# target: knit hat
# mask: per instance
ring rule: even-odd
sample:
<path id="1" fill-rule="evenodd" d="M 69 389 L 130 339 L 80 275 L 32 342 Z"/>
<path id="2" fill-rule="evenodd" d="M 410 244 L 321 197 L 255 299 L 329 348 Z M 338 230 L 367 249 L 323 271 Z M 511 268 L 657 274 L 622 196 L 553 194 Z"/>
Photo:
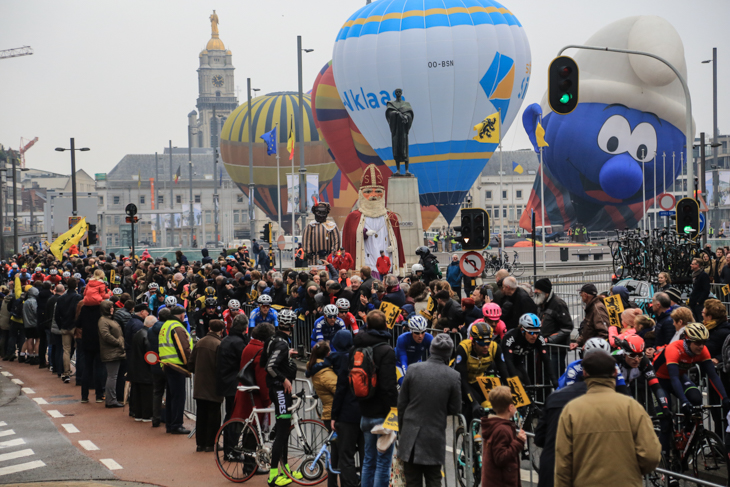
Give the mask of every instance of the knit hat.
<path id="1" fill-rule="evenodd" d="M 588 283 L 590 284 L 585 284 L 581 287 L 580 292 L 584 292 L 591 295 L 597 295 L 597 290 L 596 285 Z"/>
<path id="2" fill-rule="evenodd" d="M 551 281 L 547 278 L 541 278 L 534 283 L 535 290 L 539 290 L 545 292 L 546 294 L 550 294 L 552 290 L 552 285 Z"/>
<path id="3" fill-rule="evenodd" d="M 135 313 L 140 312 L 145 310 L 149 310 L 149 308 L 147 304 L 145 303 L 140 303 L 136 305 L 135 304 L 134 311 Z"/>
<path id="4" fill-rule="evenodd" d="M 430 354 L 437 357 L 442 358 L 446 364 L 451 358 L 454 345 L 448 334 L 444 333 L 440 333 L 433 338 L 430 347 Z"/>
<path id="5" fill-rule="evenodd" d="M 674 287 L 670 287 L 670 288 L 665 291 L 665 292 L 670 298 L 670 299 L 676 303 L 680 303 L 682 301 L 681 297 L 681 293 L 678 289 Z"/>

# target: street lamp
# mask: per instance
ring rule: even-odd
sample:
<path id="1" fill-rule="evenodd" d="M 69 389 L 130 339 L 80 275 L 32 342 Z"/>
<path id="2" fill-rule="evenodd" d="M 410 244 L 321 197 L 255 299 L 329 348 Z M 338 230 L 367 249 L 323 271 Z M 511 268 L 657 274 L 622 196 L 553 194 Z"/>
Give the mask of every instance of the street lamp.
<path id="1" fill-rule="evenodd" d="M 717 111 L 717 48 L 713 48 L 713 55 L 711 60 L 705 60 L 701 62 L 704 64 L 712 63 L 713 67 L 713 141 L 712 139 L 713 147 L 712 151 L 713 155 L 713 161 L 718 164 L 716 147 L 719 145 L 718 140 Z M 719 184 L 717 171 L 715 171 L 713 175 L 713 207 L 717 207 L 719 204 Z"/>
<path id="2" fill-rule="evenodd" d="M 299 207 L 302 219 L 301 228 L 303 233 L 306 222 L 306 202 L 307 198 L 306 191 L 306 173 L 304 151 L 304 140 L 303 118 L 304 114 L 303 97 L 302 55 L 302 52 L 311 53 L 314 49 L 306 49 L 302 48 L 302 37 L 297 35 L 298 76 L 298 100 L 299 104 L 298 117 L 299 121 L 296 135 L 299 142 L 300 161 L 299 196 Z M 292 225 L 292 235 L 295 235 L 295 223 L 293 218 Z"/>
<path id="3" fill-rule="evenodd" d="M 71 137 L 70 142 L 70 148 L 66 149 L 67 148 L 58 147 L 54 150 L 61 152 L 68 150 L 71 151 L 71 167 L 72 189 L 72 208 L 73 216 L 77 216 L 77 208 L 76 185 L 76 177 L 75 154 L 76 151 L 87 151 L 91 150 L 87 147 L 76 149 L 75 146 L 75 139 Z"/>
<path id="4" fill-rule="evenodd" d="M 247 78 L 247 109 L 249 124 L 248 145 L 249 149 L 248 153 L 249 171 L 249 187 L 248 200 L 249 222 L 250 234 L 249 239 L 253 240 L 255 236 L 255 215 L 254 194 L 253 157 L 254 132 L 252 120 L 253 121 L 251 98 L 252 100 L 251 92 L 261 91 L 260 89 L 252 88 L 251 85 L 251 78 Z"/>

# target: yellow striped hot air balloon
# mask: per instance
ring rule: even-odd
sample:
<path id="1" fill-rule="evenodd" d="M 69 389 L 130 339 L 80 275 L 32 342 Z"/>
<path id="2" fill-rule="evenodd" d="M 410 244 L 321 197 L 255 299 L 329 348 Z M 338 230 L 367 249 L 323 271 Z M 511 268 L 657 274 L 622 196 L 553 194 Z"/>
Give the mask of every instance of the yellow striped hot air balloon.
<path id="1" fill-rule="evenodd" d="M 253 119 L 254 136 L 253 159 L 255 189 L 254 194 L 255 204 L 262 209 L 268 218 L 276 221 L 279 212 L 276 195 L 277 185 L 276 155 L 267 156 L 266 145 L 260 136 L 278 126 L 277 135 L 277 149 L 279 153 L 281 166 L 279 180 L 281 190 L 282 224 L 289 232 L 291 228 L 291 211 L 287 203 L 287 183 L 286 174 L 291 172 L 291 166 L 288 159 L 287 142 L 292 115 L 296 121 L 298 109 L 298 94 L 294 92 L 277 92 L 254 98 L 251 103 L 251 109 L 253 116 L 249 117 L 248 104 L 244 103 L 231 113 L 224 124 L 221 136 L 221 154 L 226 170 L 237 185 L 248 197 L 249 171 L 249 122 Z M 296 127 L 297 133 L 303 132 L 305 161 L 308 176 L 317 173 L 319 180 L 319 194 L 337 173 L 337 167 L 315 127 L 309 93 L 303 96 L 304 106 L 303 131 Z M 297 141 L 294 154 L 295 172 L 298 172 L 301 143 Z"/>

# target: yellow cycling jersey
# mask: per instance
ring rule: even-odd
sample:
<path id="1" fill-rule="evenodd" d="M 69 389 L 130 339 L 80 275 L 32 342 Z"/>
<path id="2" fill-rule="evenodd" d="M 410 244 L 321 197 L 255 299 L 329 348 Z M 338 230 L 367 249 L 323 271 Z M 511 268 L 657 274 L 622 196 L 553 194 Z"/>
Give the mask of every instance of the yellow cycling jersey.
<path id="1" fill-rule="evenodd" d="M 478 377 L 483 376 L 490 367 L 494 363 L 497 352 L 498 346 L 497 342 L 492 341 L 489 346 L 489 353 L 485 356 L 477 356 L 472 352 L 473 346 L 472 340 L 467 339 L 460 342 L 459 346 L 464 350 L 467 363 L 467 368 L 468 382 L 471 384 L 476 382 Z M 464 356 L 457 350 L 456 364 L 465 359 Z"/>

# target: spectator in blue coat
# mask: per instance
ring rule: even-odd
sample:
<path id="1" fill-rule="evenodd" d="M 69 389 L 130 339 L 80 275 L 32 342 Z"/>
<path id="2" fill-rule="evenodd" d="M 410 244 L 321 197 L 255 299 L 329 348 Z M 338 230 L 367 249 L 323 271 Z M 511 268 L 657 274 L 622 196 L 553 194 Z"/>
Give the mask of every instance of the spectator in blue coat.
<path id="1" fill-rule="evenodd" d="M 453 253 L 451 262 L 447 268 L 446 275 L 446 279 L 449 284 L 457 297 L 457 298 L 461 298 L 461 291 L 463 274 L 460 268 L 459 261 L 459 256 Z"/>

